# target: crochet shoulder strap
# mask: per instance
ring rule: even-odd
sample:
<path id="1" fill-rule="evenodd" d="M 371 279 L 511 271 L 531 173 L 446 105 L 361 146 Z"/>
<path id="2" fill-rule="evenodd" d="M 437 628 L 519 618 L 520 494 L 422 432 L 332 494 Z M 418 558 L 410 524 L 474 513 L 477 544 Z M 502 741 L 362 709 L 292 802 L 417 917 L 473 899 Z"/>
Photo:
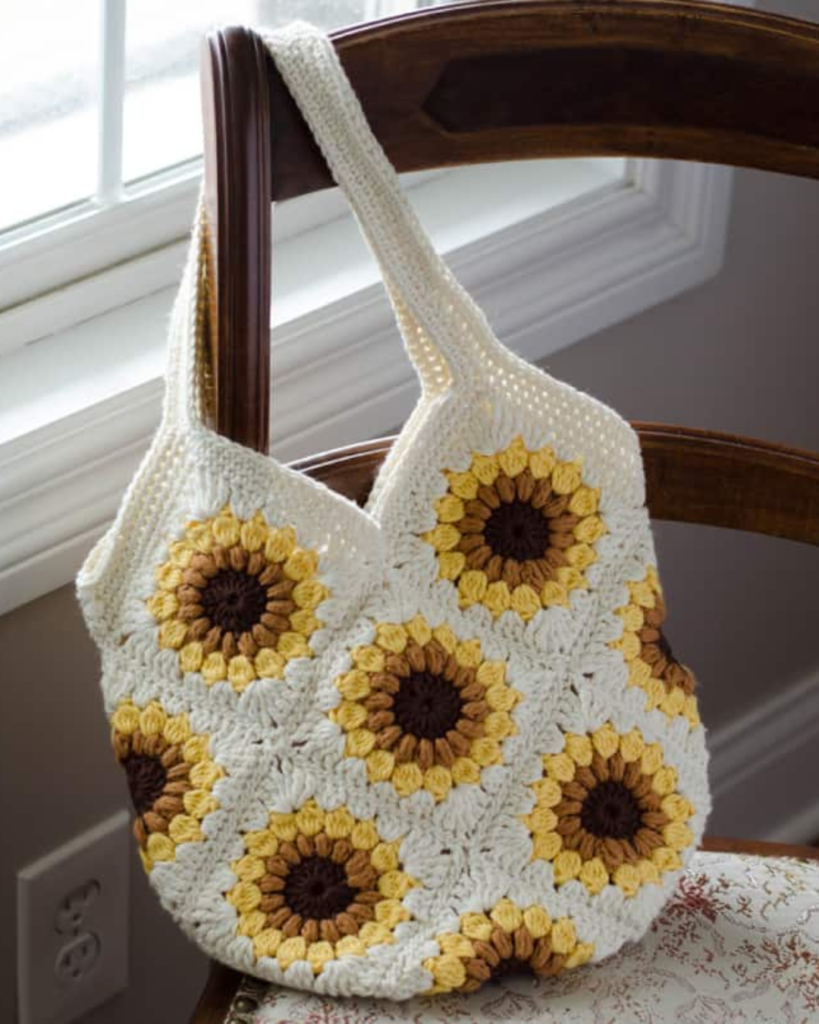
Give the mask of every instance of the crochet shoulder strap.
<path id="1" fill-rule="evenodd" d="M 206 342 L 204 324 L 209 318 L 208 305 L 212 300 L 210 244 L 208 236 L 208 223 L 203 191 L 200 191 L 190 244 L 180 286 L 176 296 L 170 320 L 166 370 L 166 384 L 162 418 L 163 428 L 186 432 L 205 423 L 208 401 L 209 359 L 204 351 Z"/>
<path id="2" fill-rule="evenodd" d="M 398 176 L 372 131 L 328 34 L 306 22 L 292 22 L 284 28 L 262 33 L 277 66 L 322 151 L 335 180 L 349 202 L 365 238 L 377 259 L 407 351 L 418 371 L 425 394 L 434 395 L 453 385 L 473 386 L 504 367 L 510 354 L 497 340 L 485 316 L 435 250 L 404 193 Z M 201 196 L 187 262 L 171 320 L 169 356 L 163 423 L 170 428 L 186 432 L 203 424 L 208 397 L 208 360 L 201 350 L 210 290 L 209 244 L 204 203 Z"/>
<path id="3" fill-rule="evenodd" d="M 328 35 L 310 24 L 295 21 L 283 29 L 262 33 L 274 61 L 309 126 L 337 182 L 352 207 L 362 231 L 378 261 L 407 348 L 427 392 L 440 392 L 451 382 L 474 382 L 488 361 L 496 362 L 501 348 L 484 315 L 438 255 L 403 192 L 399 178 L 369 126 L 363 110 Z"/>

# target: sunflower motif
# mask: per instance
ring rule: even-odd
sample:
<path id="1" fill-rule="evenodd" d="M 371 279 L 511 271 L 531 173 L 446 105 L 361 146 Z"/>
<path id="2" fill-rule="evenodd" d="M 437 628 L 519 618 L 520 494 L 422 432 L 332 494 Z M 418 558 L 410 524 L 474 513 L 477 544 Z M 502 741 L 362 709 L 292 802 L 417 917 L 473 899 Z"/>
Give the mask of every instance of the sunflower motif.
<path id="1" fill-rule="evenodd" d="M 513 972 L 528 972 L 538 976 L 555 976 L 564 970 L 582 965 L 590 959 L 594 951 L 593 944 L 578 941 L 573 921 L 565 916 L 554 921 L 544 906 L 533 905 L 521 910 L 511 899 L 501 899 L 489 913 L 466 913 L 461 916 L 459 932 L 436 937 L 442 954 L 424 961 L 424 966 L 433 975 L 434 983 L 428 994 L 454 991 L 473 992 L 486 982 Z"/>
<path id="2" fill-rule="evenodd" d="M 346 755 L 365 759 L 370 782 L 390 781 L 400 796 L 407 796 L 424 787 L 437 802 L 444 800 L 453 785 L 479 782 L 482 767 L 503 763 L 501 741 L 517 731 L 510 714 L 521 695 L 507 684 L 505 662 L 483 660 L 479 640 L 459 641 L 446 625 L 432 629 L 420 614 L 404 624 L 378 623 L 374 643 L 352 651 L 353 668 L 335 680 L 343 700 L 330 716 L 346 733 Z"/>
<path id="3" fill-rule="evenodd" d="M 314 551 L 298 547 L 293 527 L 269 527 L 260 511 L 248 520 L 238 519 L 227 505 L 213 519 L 188 523 L 184 539 L 170 544 L 169 559 L 156 570 L 157 591 L 147 602 L 148 609 L 159 623 L 159 646 L 178 650 L 181 671 L 200 673 L 208 685 L 227 680 L 238 693 L 258 677 L 282 678 L 288 660 L 313 656 L 308 640 L 322 625 L 314 611 L 330 592 L 316 577 L 319 556 Z"/>
<path id="4" fill-rule="evenodd" d="M 203 818 L 220 806 L 212 792 L 214 784 L 225 772 L 212 761 L 208 751 L 209 736 L 192 733 L 186 713 L 169 717 L 158 701 L 152 701 L 141 709 L 128 699 L 119 704 L 112 717 L 112 743 L 117 759 L 125 772 L 136 815 L 133 828 L 145 870 L 150 871 L 156 862 L 175 860 L 177 846 L 183 843 L 205 841 L 200 825 Z"/>
<path id="5" fill-rule="evenodd" d="M 679 853 L 693 843 L 694 836 L 686 823 L 695 811 L 690 802 L 677 791 L 677 771 L 665 763 L 660 743 L 646 744 L 639 729 L 620 735 L 609 722 L 591 734 L 566 734 L 563 752 L 543 756 L 544 777 L 532 785 L 537 803 L 532 813 L 522 818 L 533 837 L 533 857 L 553 862 L 555 885 L 561 885 L 577 877 L 593 896 L 611 882 L 619 886 L 627 896 L 633 896 L 643 884 L 660 882 L 662 873 L 682 868 Z"/>
<path id="6" fill-rule="evenodd" d="M 629 668 L 628 686 L 637 686 L 646 693 L 646 711 L 658 708 L 671 718 L 681 715 L 687 719 L 691 728 L 699 727 L 700 721 L 695 694 L 696 681 L 691 671 L 676 660 L 661 629 L 667 613 L 657 572 L 654 567 L 649 567 L 643 580 L 628 583 L 630 597 L 629 604 L 616 611 L 623 621 L 623 635 L 609 645 L 621 652 Z"/>
<path id="7" fill-rule="evenodd" d="M 502 451 L 493 455 L 473 454 L 470 468 L 464 472 L 446 471 L 448 491 L 435 502 L 438 524 L 422 536 L 437 552 L 440 577 L 457 584 L 461 608 L 483 603 L 496 618 L 509 608 L 528 621 L 542 608 L 568 604 L 570 591 L 588 586 L 583 571 L 596 560 L 594 545 L 607 531 L 598 513 L 600 492 L 583 483 L 580 461 L 560 462 L 550 446 L 530 452 L 519 435 Z"/>
<path id="8" fill-rule="evenodd" d="M 356 820 L 344 806 L 325 812 L 311 799 L 294 813 L 271 813 L 267 829 L 244 834 L 245 855 L 231 866 L 239 881 L 224 895 L 238 912 L 237 934 L 252 939 L 255 958 L 272 957 L 283 971 L 296 961 L 308 961 L 317 975 L 328 961 L 350 955 L 363 956 L 371 946 L 393 942 L 394 927 L 411 916 L 401 900 L 417 882 L 402 871 L 398 853 L 399 841 L 383 842 L 372 820 Z"/>

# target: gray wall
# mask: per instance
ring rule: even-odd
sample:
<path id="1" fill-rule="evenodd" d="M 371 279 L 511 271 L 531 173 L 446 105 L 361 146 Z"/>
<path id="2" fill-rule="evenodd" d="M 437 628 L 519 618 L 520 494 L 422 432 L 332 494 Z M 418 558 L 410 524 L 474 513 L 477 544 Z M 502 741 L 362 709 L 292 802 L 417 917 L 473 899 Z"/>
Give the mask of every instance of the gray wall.
<path id="1" fill-rule="evenodd" d="M 743 170 L 737 174 L 725 269 L 714 281 L 554 356 L 548 370 L 607 401 L 631 418 L 674 422 L 734 432 L 819 449 L 819 346 L 815 343 L 819 318 L 819 184 Z M 15 870 L 127 803 L 125 785 L 113 763 L 97 688 L 98 661 L 81 621 L 69 586 L 0 618 L 3 718 L 0 769 L 3 831 L 0 861 L 0 1021 L 14 1021 Z M 670 634 L 675 645 L 700 676 L 704 719 L 711 729 L 806 674 L 819 671 L 819 642 L 815 637 L 819 551 L 794 544 L 700 528 L 660 525 L 657 530 L 663 576 L 671 607 Z M 205 961 L 159 910 L 134 857 L 132 874 L 131 983 L 126 993 L 86 1018 L 86 1024 L 173 1024 L 185 1020 L 205 979 Z M 753 800 L 777 800 L 776 793 L 754 793 Z M 715 823 L 729 818 L 728 809 L 717 809 Z"/>
<path id="2" fill-rule="evenodd" d="M 122 776 L 113 759 L 97 684 L 98 660 L 83 623 L 71 587 L 65 587 L 0 618 L 0 655 L 2 659 L 3 716 L 0 749 L 0 805 L 3 825 L 0 860 L 0 1020 L 6 1024 L 15 1021 L 15 877 L 17 869 L 130 803 Z M 138 860 L 131 851 L 130 982 L 127 991 L 83 1018 L 86 1024 L 180 1024 L 188 1018 L 206 976 L 206 959 L 188 942 L 158 905 Z"/>

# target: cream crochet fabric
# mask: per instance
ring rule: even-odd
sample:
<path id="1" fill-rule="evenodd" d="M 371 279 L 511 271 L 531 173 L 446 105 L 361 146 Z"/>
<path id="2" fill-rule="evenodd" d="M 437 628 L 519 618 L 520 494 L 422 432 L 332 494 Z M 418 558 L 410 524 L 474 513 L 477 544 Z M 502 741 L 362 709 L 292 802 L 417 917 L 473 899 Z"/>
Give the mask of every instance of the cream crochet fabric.
<path id="1" fill-rule="evenodd" d="M 166 397 L 161 425 L 115 519 L 80 571 L 77 590 L 89 628 L 102 653 L 102 685 L 117 759 L 126 772 L 136 810 L 135 833 L 146 870 L 164 906 L 207 954 L 261 978 L 319 992 L 405 998 L 427 991 L 469 990 L 515 966 L 548 976 L 610 955 L 646 931 L 700 840 L 709 807 L 705 746 L 690 674 L 674 657 L 662 633 L 664 610 L 645 500 L 638 437 L 614 411 L 523 362 L 506 349 L 431 247 L 365 118 L 327 36 L 300 22 L 267 37 L 273 55 L 379 261 L 402 336 L 421 379 L 423 395 L 388 457 L 364 509 L 269 458 L 218 436 L 204 425 L 204 369 L 199 346 L 206 244 L 200 215 L 172 321 Z"/>

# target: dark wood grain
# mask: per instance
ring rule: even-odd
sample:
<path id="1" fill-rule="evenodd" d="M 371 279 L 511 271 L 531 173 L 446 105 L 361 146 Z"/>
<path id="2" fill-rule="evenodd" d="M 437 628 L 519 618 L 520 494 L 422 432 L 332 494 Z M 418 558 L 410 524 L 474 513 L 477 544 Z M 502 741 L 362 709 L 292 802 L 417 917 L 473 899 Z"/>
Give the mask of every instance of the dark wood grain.
<path id="1" fill-rule="evenodd" d="M 819 177 L 819 27 L 790 18 L 715 3 L 672 0 L 530 0 L 526 3 L 499 1 L 457 4 L 354 26 L 332 33 L 340 59 L 391 162 L 401 171 L 449 165 L 540 157 L 641 154 L 759 167 Z M 286 104 L 281 111 L 273 104 L 273 199 L 285 199 L 332 185 L 332 179 L 301 118 Z"/>
<path id="2" fill-rule="evenodd" d="M 207 981 L 188 1024 L 226 1024 L 227 1016 L 242 978 L 242 974 L 215 961 L 211 961 Z"/>
<path id="3" fill-rule="evenodd" d="M 268 81 L 271 59 L 259 35 L 246 28 L 228 28 L 211 35 L 203 44 L 202 75 L 203 120 L 205 131 L 205 195 L 209 221 L 214 299 L 207 325 L 211 358 L 212 400 L 211 415 L 218 431 L 238 442 L 265 452 L 269 446 L 271 241 L 269 214 L 271 202 L 271 111 Z"/>
<path id="4" fill-rule="evenodd" d="M 776 536 L 819 546 L 819 454 L 726 434 L 660 424 L 634 423 L 640 437 L 647 481 L 647 502 L 652 518 L 719 526 Z M 392 438 L 382 438 L 319 454 L 298 461 L 293 465 L 363 505 L 380 465 L 392 442 Z"/>
<path id="5" fill-rule="evenodd" d="M 801 844 L 790 844 L 757 840 L 748 840 L 719 837 L 705 837 L 701 844 L 700 849 L 711 852 L 720 852 L 749 855 L 780 857 L 786 857 L 819 861 L 819 847 Z"/>
<path id="6" fill-rule="evenodd" d="M 635 423 L 640 437 L 646 475 L 648 508 L 653 518 L 723 527 L 785 538 L 815 545 L 819 544 L 819 454 L 729 434 L 661 424 Z"/>

